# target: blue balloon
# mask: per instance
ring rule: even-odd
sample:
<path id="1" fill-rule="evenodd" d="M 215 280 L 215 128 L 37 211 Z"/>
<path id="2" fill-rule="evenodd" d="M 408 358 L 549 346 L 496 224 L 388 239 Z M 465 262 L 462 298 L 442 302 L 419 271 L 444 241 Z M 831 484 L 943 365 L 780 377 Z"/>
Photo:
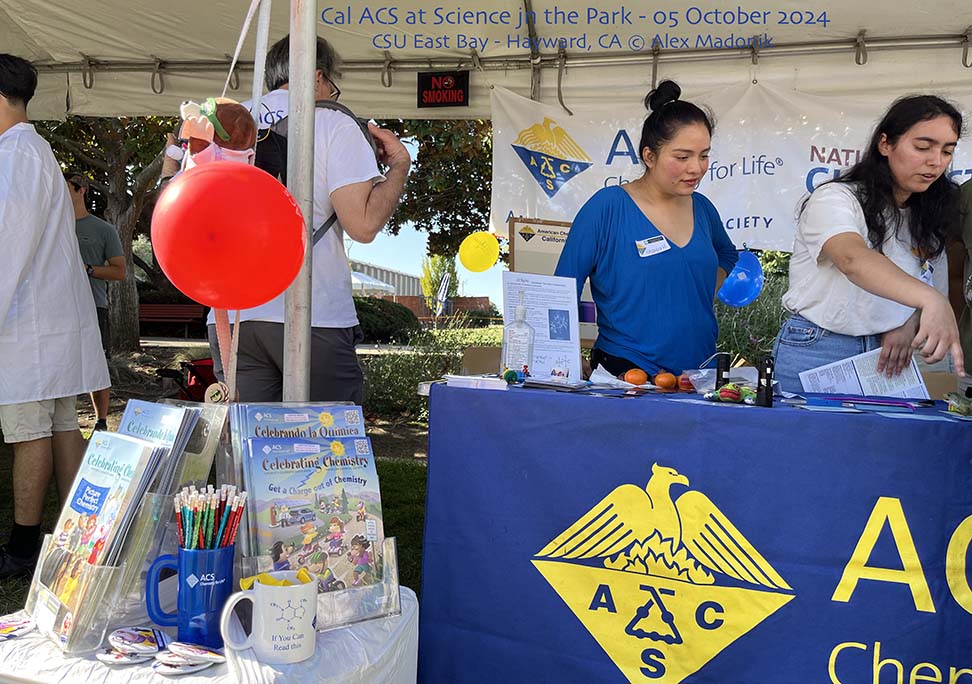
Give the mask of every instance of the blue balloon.
<path id="1" fill-rule="evenodd" d="M 735 307 L 745 307 L 757 299 L 763 288 L 764 282 L 764 276 L 762 267 L 756 255 L 747 250 L 740 251 L 738 262 L 718 292 L 718 298 L 726 304 Z"/>

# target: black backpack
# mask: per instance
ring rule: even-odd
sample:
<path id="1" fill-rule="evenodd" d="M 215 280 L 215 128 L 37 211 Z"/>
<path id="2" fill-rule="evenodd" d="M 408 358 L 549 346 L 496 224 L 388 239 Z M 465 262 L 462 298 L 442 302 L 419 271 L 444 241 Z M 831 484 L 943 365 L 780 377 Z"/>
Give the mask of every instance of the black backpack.
<path id="1" fill-rule="evenodd" d="M 288 117 L 283 117 L 270 126 L 269 132 L 262 134 L 256 146 L 255 165 L 278 179 L 282 184 L 287 185 L 287 168 L 288 156 L 287 151 Z M 335 110 L 343 113 L 355 121 L 378 160 L 377 146 L 368 129 L 368 120 L 359 118 L 347 107 L 333 100 L 317 100 L 314 108 Z M 313 245 L 317 244 L 327 233 L 338 220 L 335 212 L 328 219 L 313 231 Z"/>

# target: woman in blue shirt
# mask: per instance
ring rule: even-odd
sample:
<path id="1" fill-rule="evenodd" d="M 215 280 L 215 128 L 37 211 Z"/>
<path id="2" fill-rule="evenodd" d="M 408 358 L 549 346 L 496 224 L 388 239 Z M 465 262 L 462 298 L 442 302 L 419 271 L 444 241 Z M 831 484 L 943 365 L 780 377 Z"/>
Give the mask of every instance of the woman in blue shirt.
<path id="1" fill-rule="evenodd" d="M 678 374 L 687 369 L 696 368 L 715 351 L 718 329 L 713 307 L 714 295 L 737 261 L 737 253 L 712 202 L 694 191 L 708 169 L 712 124 L 706 113 L 694 104 L 678 99 L 682 90 L 672 81 L 664 81 L 644 99 L 651 113 L 644 122 L 639 148 L 646 171 L 642 177 L 625 185 L 602 188 L 581 208 L 573 223 L 555 274 L 576 278 L 579 295 L 589 277 L 600 331 L 591 356 L 592 368 L 601 365 L 616 376 L 638 367 L 652 376 L 664 370 Z"/>

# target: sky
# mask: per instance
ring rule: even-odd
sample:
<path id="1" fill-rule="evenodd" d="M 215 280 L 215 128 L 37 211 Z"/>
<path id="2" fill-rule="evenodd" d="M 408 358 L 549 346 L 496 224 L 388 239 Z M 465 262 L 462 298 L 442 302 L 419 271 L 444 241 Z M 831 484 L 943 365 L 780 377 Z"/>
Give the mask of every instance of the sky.
<path id="1" fill-rule="evenodd" d="M 409 224 L 403 227 L 398 236 L 392 236 L 384 232 L 380 233 L 371 244 L 345 242 L 349 259 L 360 261 L 410 274 L 420 277 L 422 260 L 426 256 L 427 234 L 415 229 Z M 488 296 L 502 313 L 502 273 L 505 267 L 499 264 L 482 273 L 474 273 L 465 268 L 458 259 L 456 268 L 459 281 L 459 296 Z"/>

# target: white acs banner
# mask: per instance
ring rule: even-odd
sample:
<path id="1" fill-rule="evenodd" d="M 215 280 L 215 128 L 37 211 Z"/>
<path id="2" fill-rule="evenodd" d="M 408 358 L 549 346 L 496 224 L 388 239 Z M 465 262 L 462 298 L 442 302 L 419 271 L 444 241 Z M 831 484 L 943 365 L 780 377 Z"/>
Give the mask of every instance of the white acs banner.
<path id="1" fill-rule="evenodd" d="M 716 121 L 708 169 L 698 189 L 714 203 L 736 247 L 791 251 L 798 207 L 813 187 L 838 175 L 859 160 L 874 126 L 895 97 L 877 94 L 855 99 L 809 95 L 760 82 L 701 93 L 685 93 L 684 98 L 709 110 Z M 491 231 L 505 237 L 510 216 L 571 222 L 582 205 L 599 189 L 636 180 L 645 172 L 637 150 L 646 113 L 641 92 L 619 103 L 616 97 L 602 105 L 572 107 L 573 117 L 559 106 L 535 102 L 500 87 L 492 89 L 493 165 Z M 972 178 L 972 143 L 960 143 L 950 173 L 959 184 Z M 972 103 L 949 98 L 967 113 Z"/>

